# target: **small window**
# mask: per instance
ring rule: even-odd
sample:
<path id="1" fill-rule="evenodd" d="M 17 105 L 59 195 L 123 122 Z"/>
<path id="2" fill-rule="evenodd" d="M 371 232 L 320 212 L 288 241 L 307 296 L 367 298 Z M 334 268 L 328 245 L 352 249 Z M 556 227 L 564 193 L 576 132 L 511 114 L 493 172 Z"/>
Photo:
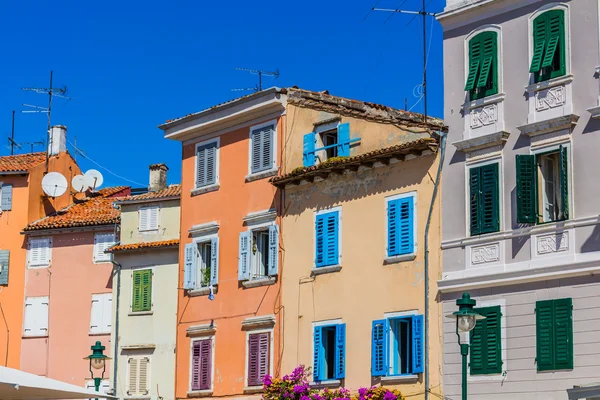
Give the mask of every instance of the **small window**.
<path id="1" fill-rule="evenodd" d="M 326 131 L 320 133 L 320 138 L 324 152 L 324 156 L 320 161 L 322 162 L 332 158 L 338 156 L 338 133 L 337 128 L 333 130 Z"/>
<path id="2" fill-rule="evenodd" d="M 196 151 L 196 178 L 195 187 L 199 188 L 212 185 L 218 183 L 218 141 L 211 141 L 211 142 L 197 146 Z"/>
<path id="3" fill-rule="evenodd" d="M 252 266 L 251 279 L 261 278 L 268 276 L 269 233 L 267 230 L 252 231 L 252 260 L 251 264 Z"/>
<path id="4" fill-rule="evenodd" d="M 152 206 L 147 206 L 139 208 L 139 231 L 141 232 L 154 231 L 158 230 L 159 224 L 159 206 L 154 205 Z"/>
<path id="5" fill-rule="evenodd" d="M 12 210 L 13 185 L 9 184 L 4 184 L 0 181 L 0 211 L 8 211 Z"/>
<path id="6" fill-rule="evenodd" d="M 529 71 L 534 74 L 534 82 L 540 82 L 566 75 L 566 48 L 565 25 L 565 12 L 562 10 L 550 10 L 536 17 L 533 22 L 533 53 Z"/>
<path id="7" fill-rule="evenodd" d="M 346 157 L 350 156 L 350 145 L 361 140 L 357 137 L 350 139 L 350 123 L 343 123 L 333 127 L 329 124 L 318 126 L 315 131 L 304 135 L 303 142 L 303 165 L 306 167 L 315 165 L 317 160 L 321 163 L 334 157 Z"/>
<path id="8" fill-rule="evenodd" d="M 48 322 L 49 300 L 48 296 L 42 297 L 27 297 L 25 300 L 24 321 L 23 326 L 24 327 L 23 336 L 48 336 Z"/>
<path id="9" fill-rule="evenodd" d="M 8 250 L 0 250 L 0 285 L 8 285 L 9 279 L 9 273 L 10 255 L 10 251 Z"/>
<path id="10" fill-rule="evenodd" d="M 132 312 L 144 312 L 152 310 L 152 270 L 148 269 L 138 270 L 133 271 L 132 306 Z"/>
<path id="11" fill-rule="evenodd" d="M 498 36 L 497 32 L 491 31 L 485 31 L 472 38 L 469 42 L 469 56 L 468 75 L 465 87 L 465 91 L 469 92 L 471 100 L 483 98 L 498 93 Z"/>
<path id="12" fill-rule="evenodd" d="M 502 370 L 501 322 L 501 310 L 500 306 L 476 308 L 475 312 L 487 318 L 477 321 L 475 328 L 470 332 L 470 359 L 469 363 L 471 375 L 481 375 L 500 374 Z"/>
<path id="13" fill-rule="evenodd" d="M 253 128 L 251 132 L 251 172 L 252 174 L 271 169 L 275 167 L 274 162 L 274 158 L 275 124 L 269 124 L 269 125 Z"/>
<path id="14" fill-rule="evenodd" d="M 415 217 L 414 213 L 415 203 L 415 195 L 402 195 L 396 196 L 386 199 L 387 207 L 387 257 L 392 257 L 414 253 L 415 245 Z"/>
<path id="15" fill-rule="evenodd" d="M 149 395 L 150 381 L 150 357 L 129 357 L 128 362 L 127 391 L 127 395 L 133 397 L 140 397 Z"/>
<path id="16" fill-rule="evenodd" d="M 263 378 L 270 373 L 270 342 L 271 332 L 264 332 L 260 333 L 252 333 L 248 335 L 248 368 L 247 385 L 250 387 L 259 386 L 263 386 Z"/>
<path id="17" fill-rule="evenodd" d="M 499 208 L 500 210 L 499 189 L 499 163 L 495 163 L 477 167 L 473 167 L 469 169 L 469 197 L 470 219 L 470 235 L 477 235 L 495 232 L 499 231 L 500 227 Z"/>
<path id="18" fill-rule="evenodd" d="M 90 324 L 90 334 L 106 333 L 111 333 L 112 313 L 112 293 L 105 293 L 103 294 L 92 294 Z"/>
<path id="19" fill-rule="evenodd" d="M 388 376 L 411 375 L 423 372 L 423 315 L 410 315 L 408 316 L 396 317 L 373 321 L 372 330 L 372 376 Z"/>
<path id="20" fill-rule="evenodd" d="M 209 287 L 217 284 L 218 276 L 219 254 L 219 241 L 218 237 L 213 237 L 185 245 L 184 287 L 186 290 L 191 290 Z"/>
<path id="21" fill-rule="evenodd" d="M 334 266 L 340 264 L 340 254 L 339 250 L 340 246 L 339 239 L 340 235 L 339 220 L 340 211 L 334 211 L 317 214 L 316 219 L 315 237 L 316 241 L 316 267 Z"/>
<path id="22" fill-rule="evenodd" d="M 270 226 L 249 231 L 240 232 L 239 242 L 238 265 L 238 280 L 243 281 L 257 279 L 262 279 L 271 276 L 276 276 L 278 273 L 279 249 L 279 229 L 277 225 Z"/>
<path id="23" fill-rule="evenodd" d="M 536 335 L 537 353 L 536 362 L 538 371 L 560 370 L 573 369 L 573 317 L 572 319 L 573 306 L 571 297 L 562 299 L 539 301 L 536 304 Z"/>
<path id="24" fill-rule="evenodd" d="M 94 263 L 109 262 L 112 260 L 112 254 L 104 252 L 115 244 L 115 235 L 112 233 L 97 233 L 94 237 Z"/>
<path id="25" fill-rule="evenodd" d="M 51 249 L 52 243 L 51 238 L 30 238 L 29 241 L 28 255 L 29 267 L 34 268 L 49 267 L 51 260 Z"/>
<path id="26" fill-rule="evenodd" d="M 213 351 L 212 338 L 205 339 L 192 341 L 192 355 L 191 378 L 191 390 L 195 391 L 202 390 L 209 390 L 212 385 L 212 360 L 213 358 L 212 353 Z"/>
<path id="27" fill-rule="evenodd" d="M 313 372 L 314 382 L 338 379 L 345 378 L 345 350 L 346 342 L 345 338 L 346 324 L 336 324 L 334 325 L 318 326 L 314 327 L 314 359 Z"/>
<path id="28" fill-rule="evenodd" d="M 198 251 L 199 259 L 198 257 L 199 277 L 199 287 L 208 287 L 210 284 L 210 280 L 212 265 L 212 260 L 211 256 L 212 252 L 212 242 L 204 242 L 198 244 Z"/>

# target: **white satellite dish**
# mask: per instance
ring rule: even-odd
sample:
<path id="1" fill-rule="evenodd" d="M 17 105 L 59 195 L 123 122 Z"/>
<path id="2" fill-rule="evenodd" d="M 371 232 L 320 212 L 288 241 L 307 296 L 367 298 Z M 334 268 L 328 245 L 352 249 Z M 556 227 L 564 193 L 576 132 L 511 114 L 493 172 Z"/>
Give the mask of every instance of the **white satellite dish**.
<path id="1" fill-rule="evenodd" d="M 84 176 L 85 178 L 85 182 L 90 189 L 94 190 L 98 188 L 102 185 L 103 181 L 103 177 L 101 173 L 99 171 L 92 169 L 91 169 L 86 172 Z"/>
<path id="2" fill-rule="evenodd" d="M 83 192 L 87 191 L 89 187 L 88 186 L 85 177 L 82 175 L 77 175 L 75 176 L 74 176 L 71 183 L 73 188 L 76 192 Z"/>
<path id="3" fill-rule="evenodd" d="M 65 177 L 61 174 L 57 172 L 49 172 L 42 180 L 42 188 L 45 193 L 50 197 L 60 197 L 65 193 L 68 188 L 68 183 Z"/>

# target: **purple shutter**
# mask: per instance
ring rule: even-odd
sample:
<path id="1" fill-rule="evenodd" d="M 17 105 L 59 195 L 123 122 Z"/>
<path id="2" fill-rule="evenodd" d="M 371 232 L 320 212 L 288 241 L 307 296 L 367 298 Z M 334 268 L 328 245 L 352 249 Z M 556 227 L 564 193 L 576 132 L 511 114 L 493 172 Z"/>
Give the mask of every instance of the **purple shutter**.
<path id="1" fill-rule="evenodd" d="M 248 341 L 248 386 L 258 386 L 261 384 L 258 379 L 259 375 L 259 350 L 260 334 L 250 334 Z"/>
<path id="2" fill-rule="evenodd" d="M 258 370 L 259 374 L 258 379 L 259 384 L 262 384 L 264 378 L 269 372 L 269 363 L 270 359 L 269 355 L 270 333 L 263 333 L 259 335 L 259 358 L 258 356 L 259 363 Z"/>
<path id="3" fill-rule="evenodd" d="M 201 341 L 194 341 L 192 348 L 192 369 L 191 386 L 192 390 L 201 390 L 200 386 L 201 366 Z"/>
<path id="4" fill-rule="evenodd" d="M 211 339 L 206 339 L 193 342 L 192 355 L 192 390 L 207 390 L 211 388 L 212 351 L 212 346 Z"/>

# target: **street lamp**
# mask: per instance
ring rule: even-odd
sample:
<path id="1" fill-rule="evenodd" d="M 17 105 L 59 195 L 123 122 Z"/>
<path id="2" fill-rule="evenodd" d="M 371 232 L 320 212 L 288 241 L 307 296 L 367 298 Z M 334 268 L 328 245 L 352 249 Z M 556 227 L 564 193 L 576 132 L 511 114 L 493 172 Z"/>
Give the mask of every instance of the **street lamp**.
<path id="1" fill-rule="evenodd" d="M 469 293 L 463 293 L 462 298 L 456 300 L 456 304 L 459 308 L 459 310 L 445 317 L 455 319 L 456 323 L 456 334 L 458 338 L 458 342 L 462 358 L 462 400 L 467 400 L 467 358 L 469 350 L 469 343 L 461 343 L 460 333 L 467 333 L 473 330 L 477 321 L 487 318 L 479 314 L 475 311 L 473 309 L 476 304 L 476 300 L 471 299 Z"/>
<path id="2" fill-rule="evenodd" d="M 91 346 L 92 354 L 84 358 L 85 360 L 89 360 L 90 369 L 89 369 L 91 376 L 94 381 L 95 388 L 96 392 L 99 392 L 101 382 L 104 377 L 106 366 L 106 360 L 110 360 L 111 358 L 103 354 L 105 348 L 100 341 L 96 341 L 95 345 Z M 94 370 L 102 370 L 101 377 L 94 377 Z"/>

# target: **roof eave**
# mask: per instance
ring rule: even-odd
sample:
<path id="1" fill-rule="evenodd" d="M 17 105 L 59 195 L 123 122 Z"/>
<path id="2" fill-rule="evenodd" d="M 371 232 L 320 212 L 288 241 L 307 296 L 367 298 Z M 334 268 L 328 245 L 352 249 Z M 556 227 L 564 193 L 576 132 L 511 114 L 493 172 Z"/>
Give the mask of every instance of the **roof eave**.
<path id="1" fill-rule="evenodd" d="M 145 203 L 157 202 L 166 201 L 180 200 L 181 199 L 181 195 L 176 195 L 178 196 L 168 196 L 157 198 L 140 199 L 128 200 L 121 200 L 113 202 L 113 204 L 118 205 L 138 204 Z"/>
<path id="2" fill-rule="evenodd" d="M 20 232 L 22 235 L 37 236 L 51 235 L 57 234 L 78 232 L 85 231 L 101 231 L 110 229 L 114 229 L 115 224 L 119 223 L 119 221 L 114 222 L 98 224 L 67 227 L 43 228 L 37 229 L 29 229 L 25 228 L 24 230 Z"/>
<path id="3" fill-rule="evenodd" d="M 29 171 L 27 170 L 21 170 L 17 171 L 0 171 L 0 176 L 9 175 L 22 175 L 29 174 Z"/>

